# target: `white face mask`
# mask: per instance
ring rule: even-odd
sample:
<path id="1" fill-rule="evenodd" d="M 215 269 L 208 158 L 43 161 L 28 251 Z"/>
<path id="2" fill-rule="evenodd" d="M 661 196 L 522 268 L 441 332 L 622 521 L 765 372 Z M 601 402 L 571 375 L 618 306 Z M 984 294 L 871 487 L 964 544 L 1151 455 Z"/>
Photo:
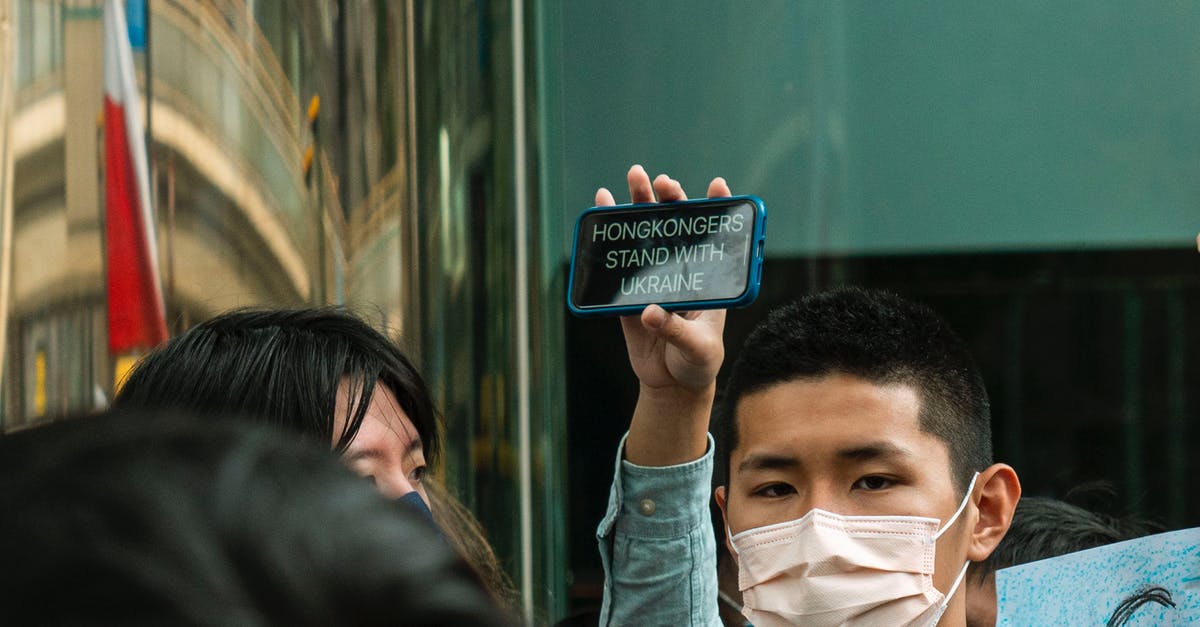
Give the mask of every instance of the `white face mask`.
<path id="1" fill-rule="evenodd" d="M 729 538 L 738 557 L 739 587 L 743 594 L 743 614 L 757 627 L 795 625 L 928 626 L 937 624 L 966 573 L 965 564 L 946 595 L 933 586 L 935 543 L 965 509 L 979 473 L 974 475 L 959 508 L 943 527 L 936 518 L 905 516 L 842 516 L 815 508 L 799 519 L 743 531 Z"/>

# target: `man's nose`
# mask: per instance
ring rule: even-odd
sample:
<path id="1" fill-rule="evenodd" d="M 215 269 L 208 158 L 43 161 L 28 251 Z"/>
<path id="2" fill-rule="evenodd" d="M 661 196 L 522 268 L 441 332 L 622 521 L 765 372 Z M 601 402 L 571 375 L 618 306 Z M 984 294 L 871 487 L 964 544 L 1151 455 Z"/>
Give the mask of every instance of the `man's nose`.
<path id="1" fill-rule="evenodd" d="M 814 509 L 819 509 L 832 512 L 837 513 L 842 509 L 836 501 L 835 492 L 830 486 L 822 485 L 811 485 L 806 489 L 800 500 L 800 510 L 796 518 L 802 517 Z"/>

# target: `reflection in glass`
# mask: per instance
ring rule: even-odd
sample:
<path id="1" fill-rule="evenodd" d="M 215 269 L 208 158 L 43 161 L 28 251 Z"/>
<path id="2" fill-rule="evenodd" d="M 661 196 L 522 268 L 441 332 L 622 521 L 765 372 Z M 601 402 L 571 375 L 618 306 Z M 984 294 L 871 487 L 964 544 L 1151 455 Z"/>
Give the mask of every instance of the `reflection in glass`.
<path id="1" fill-rule="evenodd" d="M 517 298 L 514 289 L 513 123 L 511 7 L 463 0 L 443 3 L 276 2 L 241 0 L 154 0 L 148 4 L 147 50 L 135 52 L 137 82 L 144 98 L 153 205 L 168 327 L 174 334 L 231 307 L 344 304 L 385 330 L 415 357 L 437 394 L 448 432 L 444 476 L 482 520 L 514 580 L 525 576 L 529 610 L 547 618 L 560 614 L 563 595 L 560 490 L 561 449 L 551 434 L 562 425 L 561 402 L 540 404 L 535 451 L 521 450 L 517 380 L 513 376 L 513 327 Z M 17 0 L 1 3 L 0 53 L 0 169 L 1 233 L 0 332 L 0 429 L 10 430 L 105 405 L 137 354 L 109 354 L 106 321 L 102 106 L 102 0 Z M 554 395 L 557 357 L 535 363 L 533 377 L 546 377 L 548 399 Z M 560 351 L 559 344 L 534 330 L 542 356 Z M 524 523 L 514 503 L 532 491 L 533 508 Z M 521 488 L 522 458 L 534 477 Z M 522 538 L 522 523 L 540 535 Z"/>

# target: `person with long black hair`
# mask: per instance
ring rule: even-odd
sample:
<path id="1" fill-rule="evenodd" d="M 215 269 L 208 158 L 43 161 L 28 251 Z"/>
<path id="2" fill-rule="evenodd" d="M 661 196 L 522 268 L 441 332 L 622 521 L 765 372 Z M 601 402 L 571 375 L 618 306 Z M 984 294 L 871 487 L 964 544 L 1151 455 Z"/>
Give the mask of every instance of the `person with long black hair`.
<path id="1" fill-rule="evenodd" d="M 141 360 L 127 377 L 113 403 L 113 408 L 144 411 L 179 410 L 200 415 L 222 416 L 235 415 L 277 426 L 330 447 L 355 472 L 370 479 L 384 496 L 406 500 L 419 508 L 429 505 L 436 523 L 481 576 L 499 603 L 512 606 L 516 594 L 477 521 L 450 492 L 426 474 L 436 463 L 441 447 L 437 416 L 427 384 L 413 364 L 391 340 L 354 315 L 338 307 L 336 308 L 238 310 L 219 315 L 184 332 Z"/>

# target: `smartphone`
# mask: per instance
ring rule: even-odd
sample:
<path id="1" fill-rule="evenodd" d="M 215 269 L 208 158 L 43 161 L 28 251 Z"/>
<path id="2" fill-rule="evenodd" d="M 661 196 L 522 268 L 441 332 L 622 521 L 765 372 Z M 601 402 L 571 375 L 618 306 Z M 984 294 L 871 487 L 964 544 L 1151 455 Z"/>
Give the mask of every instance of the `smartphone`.
<path id="1" fill-rule="evenodd" d="M 668 310 L 688 310 L 742 307 L 754 302 L 759 290 L 765 235 L 766 209 L 762 201 L 753 195 L 660 203 L 594 207 L 585 211 L 576 222 L 567 296 L 569 311 L 581 317 L 637 314 L 649 304 L 657 304 Z"/>

